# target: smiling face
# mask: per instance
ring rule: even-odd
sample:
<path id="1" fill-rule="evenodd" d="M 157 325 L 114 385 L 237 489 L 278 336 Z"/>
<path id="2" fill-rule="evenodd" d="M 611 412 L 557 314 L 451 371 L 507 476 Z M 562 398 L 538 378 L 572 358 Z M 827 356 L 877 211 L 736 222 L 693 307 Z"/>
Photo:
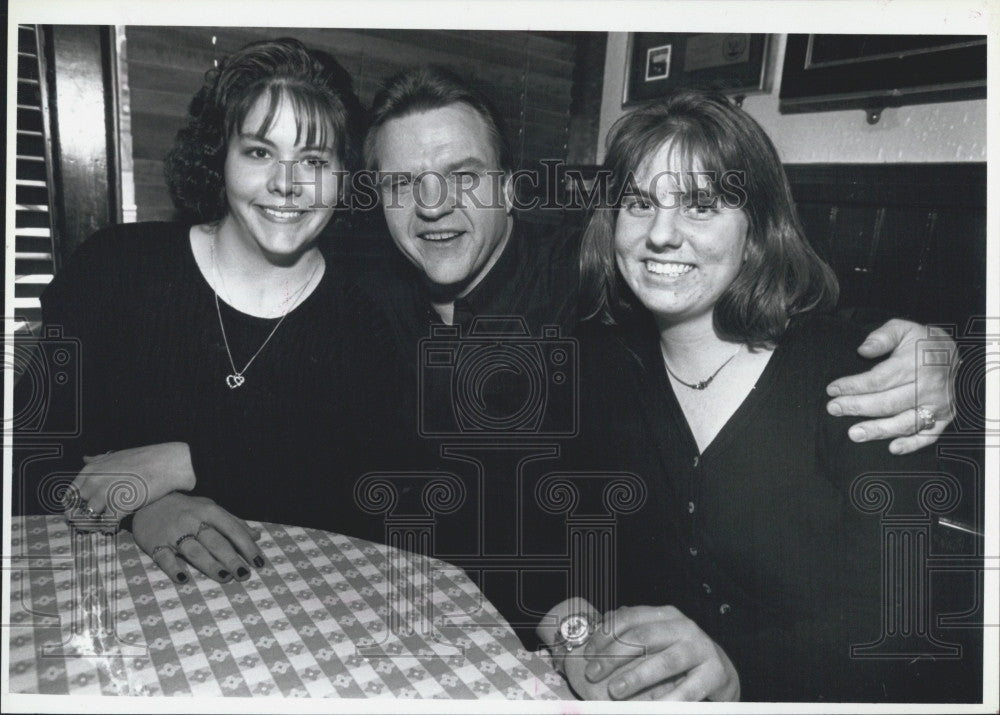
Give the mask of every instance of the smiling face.
<path id="1" fill-rule="evenodd" d="M 503 178 L 487 125 L 483 117 L 468 105 L 459 103 L 436 109 L 408 114 L 388 121 L 379 129 L 375 149 L 379 171 L 386 177 L 382 190 L 382 203 L 390 233 L 397 246 L 444 298 L 452 300 L 467 293 L 485 276 L 501 254 L 512 228 L 509 205 L 503 190 Z"/>
<path id="2" fill-rule="evenodd" d="M 246 248 L 276 262 L 293 260 L 311 247 L 316 237 L 331 218 L 337 201 L 339 185 L 335 172 L 342 168 L 332 146 L 307 146 L 306 136 L 287 97 L 282 97 L 269 126 L 265 127 L 269 101 L 263 94 L 254 104 L 242 125 L 229 140 L 224 170 L 226 190 L 229 211 L 222 223 L 223 230 L 238 237 Z"/>
<path id="3" fill-rule="evenodd" d="M 668 141 L 641 165 L 636 174 L 637 194 L 625 197 L 617 215 L 614 242 L 617 265 L 628 286 L 643 305 L 652 312 L 662 326 L 705 320 L 710 327 L 715 303 L 736 277 L 744 260 L 748 223 L 745 213 L 741 209 L 727 208 L 719 196 L 712 207 L 690 193 L 687 178 L 690 167 L 680 165 Z M 699 186 L 707 188 L 703 176 Z"/>

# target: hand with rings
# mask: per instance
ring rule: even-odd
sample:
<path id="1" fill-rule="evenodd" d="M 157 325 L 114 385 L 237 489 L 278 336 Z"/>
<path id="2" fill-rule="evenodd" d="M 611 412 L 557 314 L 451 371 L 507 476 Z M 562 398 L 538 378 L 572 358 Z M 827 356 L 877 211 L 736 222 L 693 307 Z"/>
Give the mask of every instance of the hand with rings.
<path id="1" fill-rule="evenodd" d="M 119 520 L 107 512 L 99 513 L 87 500 L 79 497 L 71 485 L 64 495 L 62 501 L 65 510 L 64 514 L 71 527 L 79 532 L 113 534 L 119 530 Z"/>
<path id="2" fill-rule="evenodd" d="M 932 429 L 935 425 L 937 421 L 933 410 L 927 407 L 919 407 L 916 409 L 917 425 L 917 432 L 923 432 Z"/>
<path id="3" fill-rule="evenodd" d="M 178 441 L 108 452 L 98 456 L 85 456 L 83 468 L 74 480 L 64 500 L 66 518 L 76 526 L 86 528 L 89 524 L 76 522 L 87 522 L 99 518 L 103 521 L 115 522 L 172 491 L 188 491 L 196 485 L 188 445 Z"/>
<path id="4" fill-rule="evenodd" d="M 234 579 L 244 581 L 251 577 L 250 565 L 260 569 L 265 565 L 264 556 L 255 542 L 260 536 L 260 532 L 206 498 L 186 495 L 174 492 L 144 507 L 134 515 L 133 534 L 137 545 L 176 583 L 183 583 L 189 580 L 185 563 L 193 566 L 207 576 L 221 583 L 225 583 Z"/>
<path id="5" fill-rule="evenodd" d="M 849 427 L 848 435 L 854 443 L 890 439 L 889 450 L 897 455 L 910 453 L 934 443 L 954 417 L 955 409 L 953 380 L 959 360 L 956 342 L 941 329 L 896 319 L 891 320 L 868 336 L 858 351 L 863 357 L 872 359 L 889 355 L 866 372 L 837 379 L 826 388 L 832 398 L 827 405 L 828 412 L 836 416 L 855 416 L 870 418 Z"/>

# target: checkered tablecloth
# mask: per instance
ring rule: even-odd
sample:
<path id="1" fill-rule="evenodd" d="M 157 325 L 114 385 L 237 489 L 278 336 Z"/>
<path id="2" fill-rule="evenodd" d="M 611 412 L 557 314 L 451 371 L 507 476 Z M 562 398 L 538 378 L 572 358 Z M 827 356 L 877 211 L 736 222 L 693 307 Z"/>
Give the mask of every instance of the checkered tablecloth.
<path id="1" fill-rule="evenodd" d="M 9 671 L 11 693 L 345 697 L 573 699 L 563 680 L 541 657 L 524 650 L 515 634 L 461 570 L 436 560 L 365 541 L 310 529 L 261 523 L 260 546 L 268 563 L 247 581 L 220 584 L 198 575 L 185 585 L 175 586 L 124 532 L 114 536 L 74 535 L 60 517 L 14 518 L 10 556 Z"/>

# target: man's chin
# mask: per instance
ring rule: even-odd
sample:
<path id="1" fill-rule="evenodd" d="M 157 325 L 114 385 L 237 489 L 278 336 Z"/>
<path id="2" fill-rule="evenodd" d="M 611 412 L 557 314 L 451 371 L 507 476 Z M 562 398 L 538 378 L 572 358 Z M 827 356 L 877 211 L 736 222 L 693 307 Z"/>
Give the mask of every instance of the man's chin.
<path id="1" fill-rule="evenodd" d="M 444 271 L 442 272 L 424 272 L 424 278 L 433 297 L 444 302 L 452 301 L 464 293 L 474 278 L 466 273 L 457 273 L 453 271 Z"/>

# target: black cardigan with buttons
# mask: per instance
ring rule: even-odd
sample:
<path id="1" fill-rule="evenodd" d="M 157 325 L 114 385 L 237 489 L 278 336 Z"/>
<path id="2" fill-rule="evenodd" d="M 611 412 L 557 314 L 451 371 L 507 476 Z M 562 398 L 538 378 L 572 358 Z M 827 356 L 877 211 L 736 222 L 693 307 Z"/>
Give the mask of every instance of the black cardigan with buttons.
<path id="1" fill-rule="evenodd" d="M 745 701 L 978 701 L 981 679 L 981 644 L 977 631 L 934 628 L 908 619 L 893 621 L 894 612 L 918 616 L 901 591 L 883 594 L 883 554 L 918 553 L 883 529 L 883 482 L 894 497 L 888 517 L 916 515 L 895 534 L 918 533 L 928 520 L 919 500 L 920 488 L 948 465 L 937 461 L 932 448 L 902 457 L 890 455 L 886 441 L 855 445 L 846 434 L 853 420 L 829 416 L 825 386 L 835 378 L 864 371 L 871 366 L 855 352 L 864 337 L 859 327 L 820 315 L 793 320 L 753 390 L 702 454 L 698 449 L 665 372 L 655 329 L 642 321 L 612 328 L 585 323 L 579 331 L 581 432 L 571 459 L 588 472 L 631 472 L 641 483 L 638 508 L 618 515 L 612 549 L 616 563 L 614 583 L 590 589 L 603 609 L 628 605 L 675 605 L 725 649 L 739 673 Z M 974 605 L 974 586 L 949 594 L 960 607 Z M 946 657 L 938 642 L 963 642 L 961 657 Z M 883 639 L 895 621 L 915 633 Z M 927 578 L 920 561 L 900 573 Z M 593 505 L 609 494 L 591 494 Z M 909 657 L 885 657 L 903 650 Z"/>

